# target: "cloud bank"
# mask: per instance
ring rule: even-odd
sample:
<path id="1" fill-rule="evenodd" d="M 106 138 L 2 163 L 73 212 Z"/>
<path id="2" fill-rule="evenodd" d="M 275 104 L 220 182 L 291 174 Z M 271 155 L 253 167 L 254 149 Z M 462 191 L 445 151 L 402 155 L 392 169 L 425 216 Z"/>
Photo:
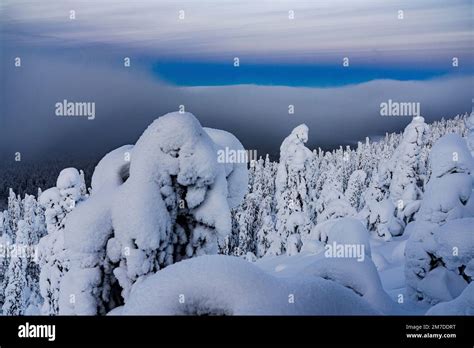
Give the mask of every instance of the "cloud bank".
<path id="1" fill-rule="evenodd" d="M 177 87 L 158 82 L 146 74 L 135 70 L 105 68 L 87 64 L 73 64 L 37 57 L 19 70 L 7 69 L 5 76 L 4 108 L 2 114 L 2 148 L 7 157 L 13 157 L 12 152 L 21 151 L 24 159 L 29 160 L 65 156 L 72 157 L 76 156 L 89 157 L 100 156 L 118 146 L 134 142 L 152 120 L 183 105 L 187 111 L 194 113 L 204 126 L 232 131 L 241 141 L 247 149 L 257 149 L 260 154 L 278 154 L 281 142 L 297 124 L 306 123 L 310 129 L 309 146 L 329 148 L 339 145 L 352 144 L 368 135 L 382 135 L 386 132 L 402 130 L 410 121 L 410 117 L 381 117 L 379 104 L 389 100 L 405 102 L 419 102 L 422 115 L 429 121 L 470 111 L 473 86 L 472 76 L 444 78 L 425 81 L 405 81 L 378 80 L 362 84 L 335 88 L 304 88 L 248 85 L 209 87 Z M 64 100 L 76 102 L 95 102 L 95 119 L 56 117 L 55 104 Z M 288 111 L 289 104 L 294 105 L 295 112 L 292 116 Z"/>

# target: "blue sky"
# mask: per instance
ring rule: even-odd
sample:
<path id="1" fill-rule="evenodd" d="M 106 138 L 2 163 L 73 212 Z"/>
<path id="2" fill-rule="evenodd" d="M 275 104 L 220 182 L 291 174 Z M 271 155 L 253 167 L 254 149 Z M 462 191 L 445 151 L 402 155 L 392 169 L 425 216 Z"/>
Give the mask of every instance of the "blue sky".
<path id="1" fill-rule="evenodd" d="M 156 62 L 151 68 L 155 76 L 169 83 L 179 86 L 218 86 L 244 84 L 302 87 L 331 87 L 355 84 L 382 79 L 405 81 L 416 80 L 421 81 L 444 76 L 465 74 L 472 71 L 469 66 L 459 68 L 453 72 L 452 68 L 441 68 L 412 66 L 402 67 L 360 66 L 347 68 L 340 65 L 326 65 L 269 64 L 243 63 L 238 68 L 228 63 L 184 62 Z"/>

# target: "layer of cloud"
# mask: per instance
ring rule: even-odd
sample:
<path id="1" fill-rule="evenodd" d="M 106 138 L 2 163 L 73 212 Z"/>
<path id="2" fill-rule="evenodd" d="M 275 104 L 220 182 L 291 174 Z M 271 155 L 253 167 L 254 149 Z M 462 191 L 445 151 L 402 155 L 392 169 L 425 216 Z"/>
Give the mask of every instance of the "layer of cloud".
<path id="1" fill-rule="evenodd" d="M 152 120 L 168 112 L 176 111 L 180 105 L 185 105 L 187 111 L 194 113 L 204 126 L 228 130 L 236 134 L 248 149 L 256 149 L 261 153 L 278 154 L 279 144 L 296 125 L 305 122 L 310 128 L 310 148 L 319 146 L 327 148 L 362 140 L 368 135 L 382 135 L 387 131 L 400 131 L 410 121 L 409 117 L 380 117 L 380 103 L 390 99 L 403 102 L 421 102 L 421 114 L 429 121 L 470 111 L 473 86 L 472 76 L 447 78 L 415 82 L 386 81 L 380 80 L 362 84 L 337 88 L 299 88 L 245 85 L 235 86 L 179 88 L 158 82 L 147 75 L 132 69 L 120 69 L 105 68 L 87 64 L 72 64 L 43 57 L 36 57 L 26 61 L 21 69 L 6 69 L 4 82 L 6 87 L 2 94 L 6 101 L 1 114 L 2 122 L 1 147 L 8 158 L 16 151 L 21 151 L 25 160 L 67 156 L 97 157 L 120 145 L 134 142 Z M 82 118 L 67 118 L 55 116 L 55 103 L 65 100 L 96 102 L 96 118 L 92 121 Z M 295 115 L 289 115 L 287 107 L 291 104 L 295 106 Z"/>

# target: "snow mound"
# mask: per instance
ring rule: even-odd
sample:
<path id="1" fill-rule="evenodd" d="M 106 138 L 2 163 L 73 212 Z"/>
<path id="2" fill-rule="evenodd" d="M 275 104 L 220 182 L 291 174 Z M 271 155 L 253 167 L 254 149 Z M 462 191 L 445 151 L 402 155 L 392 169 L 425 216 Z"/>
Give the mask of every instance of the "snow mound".
<path id="1" fill-rule="evenodd" d="M 95 169 L 91 180 L 92 192 L 95 193 L 104 186 L 108 186 L 117 187 L 124 183 L 129 176 L 130 164 L 133 145 L 125 145 L 110 152 L 103 157 L 97 165 Z"/>
<path id="2" fill-rule="evenodd" d="M 110 208 L 109 201 L 116 199 L 112 191 L 107 195 L 93 195 L 83 204 L 78 205 L 69 215 L 64 234 L 64 241 L 66 249 L 76 252 L 85 253 L 92 253 L 101 250 L 104 246 L 113 229 L 110 214 Z"/>
<path id="3" fill-rule="evenodd" d="M 349 289 L 369 303 L 375 309 L 384 314 L 403 314 L 404 312 L 398 304 L 392 301 L 388 295 L 384 290 L 377 270 L 374 264 L 370 258 L 365 258 L 362 263 L 357 260 L 352 258 L 322 258 L 309 265 L 301 273 L 306 277 L 321 277 L 335 282 Z"/>
<path id="4" fill-rule="evenodd" d="M 474 315 L 474 283 L 471 283 L 458 297 L 451 301 L 447 302 L 442 302 L 434 306 L 427 311 L 425 315 Z"/>
<path id="5" fill-rule="evenodd" d="M 437 267 L 427 273 L 425 277 L 418 283 L 417 290 L 422 293 L 425 298 L 433 299 L 433 304 L 441 301 L 448 301 L 453 299 L 460 295 L 466 286 L 468 284 L 463 280 L 454 272 L 442 267 Z"/>
<path id="6" fill-rule="evenodd" d="M 457 219 L 468 216 L 472 216 L 472 211 L 471 206 L 465 203 L 471 200 L 472 190 L 472 179 L 468 174 L 462 173 L 455 173 L 439 177 L 433 177 L 428 183 L 425 193 L 425 199 L 421 202 L 421 206 L 417 218 L 438 224 L 442 224 L 449 220 Z"/>
<path id="7" fill-rule="evenodd" d="M 168 267 L 134 285 L 128 300 L 121 310 L 116 310 L 111 314 L 136 315 L 295 315 L 376 314 L 379 313 L 371 308 L 369 304 L 349 290 L 336 283 L 317 277 L 306 279 L 302 277 L 278 278 L 265 272 L 253 264 L 239 258 L 218 255 L 220 256 L 204 256 L 181 262 Z"/>
<path id="8" fill-rule="evenodd" d="M 435 177 L 441 177 L 448 173 L 466 173 L 468 174 L 472 172 L 474 168 L 474 160 L 470 152 L 464 139 L 458 135 L 450 133 L 445 135 L 436 142 L 433 147 L 430 154 L 430 158 L 432 170 L 432 175 Z"/>
<path id="9" fill-rule="evenodd" d="M 310 235 L 306 237 L 305 242 L 312 240 L 320 241 L 327 244 L 338 243 L 336 244 L 359 245 L 363 246 L 366 255 L 370 256 L 370 252 L 369 233 L 361 221 L 355 218 L 349 217 L 333 219 L 316 225 L 311 231 Z"/>
<path id="10" fill-rule="evenodd" d="M 473 234 L 474 218 L 465 218 L 450 221 L 439 227 L 421 221 L 417 223 L 407 243 L 405 271 L 409 293 L 417 300 L 423 300 L 430 303 L 435 303 L 452 300 L 460 294 L 468 284 L 466 279 L 474 274 L 470 266 L 474 257 L 474 241 Z"/>
<path id="11" fill-rule="evenodd" d="M 42 192 L 39 198 L 39 202 L 45 209 L 52 206 L 53 204 L 57 203 L 61 200 L 61 196 L 59 191 L 57 187 L 52 187 Z"/>
<path id="12" fill-rule="evenodd" d="M 435 233 L 435 241 L 438 245 L 436 252 L 443 260 L 446 268 L 453 271 L 457 271 L 464 266 L 465 267 L 471 263 L 474 258 L 474 218 L 466 218 L 451 221 L 440 227 Z M 468 274 L 466 275 L 473 278 L 474 274 Z"/>
<path id="13" fill-rule="evenodd" d="M 60 190 L 69 188 L 80 185 L 81 180 L 79 171 L 75 168 L 66 168 L 61 171 L 57 179 L 56 187 Z"/>

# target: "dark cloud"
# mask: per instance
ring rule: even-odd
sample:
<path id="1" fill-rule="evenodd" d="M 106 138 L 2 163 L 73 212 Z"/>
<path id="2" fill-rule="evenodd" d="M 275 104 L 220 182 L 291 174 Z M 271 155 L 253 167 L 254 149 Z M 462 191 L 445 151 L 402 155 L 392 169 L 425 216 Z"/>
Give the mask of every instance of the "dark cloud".
<path id="1" fill-rule="evenodd" d="M 21 69 L 12 67 L 5 68 L 2 119 L 1 147 L 6 158 L 11 158 L 16 151 L 21 151 L 24 160 L 39 160 L 58 157 L 91 158 L 101 156 L 115 147 L 129 143 L 134 143 L 147 126 L 156 118 L 168 112 L 176 111 L 181 103 L 199 119 L 204 126 L 228 130 L 233 133 L 250 149 L 256 149 L 261 153 L 278 154 L 279 145 L 292 128 L 301 123 L 306 123 L 310 129 L 309 146 L 328 148 L 353 143 L 370 135 L 380 135 L 386 132 L 399 131 L 410 121 L 408 117 L 380 117 L 380 103 L 389 100 L 421 103 L 421 113 L 429 121 L 470 111 L 473 86 L 472 77 L 453 77 L 419 82 L 377 81 L 347 87 L 320 89 L 245 85 L 214 87 L 175 87 L 158 82 L 148 74 L 134 67 L 127 69 L 122 67 L 106 68 L 89 61 L 74 60 L 69 63 L 64 57 L 58 60 L 48 56 L 34 55 L 23 58 Z M 54 104 L 63 100 L 96 102 L 96 118 L 88 121 L 85 117 L 68 118 L 55 116 Z M 287 107 L 291 104 L 295 106 L 295 115 L 289 115 Z"/>

